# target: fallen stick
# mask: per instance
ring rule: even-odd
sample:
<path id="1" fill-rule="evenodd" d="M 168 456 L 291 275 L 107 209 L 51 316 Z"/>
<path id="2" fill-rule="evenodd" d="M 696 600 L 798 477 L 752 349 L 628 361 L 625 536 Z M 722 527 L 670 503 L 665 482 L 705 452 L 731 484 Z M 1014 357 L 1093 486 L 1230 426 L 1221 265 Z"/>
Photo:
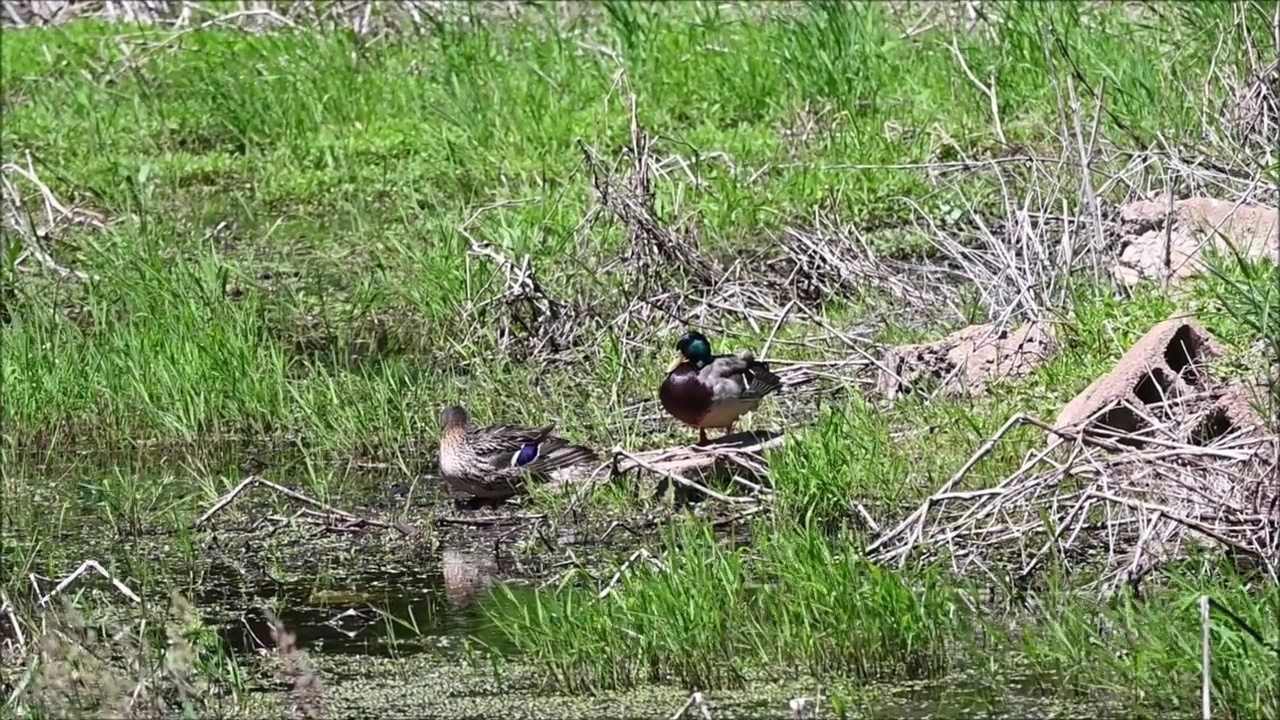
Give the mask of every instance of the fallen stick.
<path id="1" fill-rule="evenodd" d="M 874 533 L 879 533 L 881 529 L 879 525 L 864 506 L 862 503 L 855 503 L 854 508 L 871 530 Z"/>
<path id="2" fill-rule="evenodd" d="M 95 560 L 85 560 L 78 568 L 63 579 L 47 594 L 38 601 L 38 606 L 44 606 L 54 597 L 62 592 L 73 582 L 88 570 L 93 570 L 103 577 L 109 580 L 118 591 L 132 601 L 140 604 L 142 599 L 126 585 L 114 577 Z M 37 587 L 34 572 L 31 577 L 31 583 Z"/>
<path id="3" fill-rule="evenodd" d="M 730 497 L 712 490 L 701 484 L 675 473 L 655 466 L 623 450 L 619 447 L 615 447 L 613 451 L 615 455 L 625 458 L 633 463 L 632 469 L 639 467 L 684 486 L 701 492 L 712 498 L 728 503 L 748 503 L 759 502 L 755 499 L 743 497 Z"/>
<path id="4" fill-rule="evenodd" d="M 439 517 L 435 520 L 438 524 L 451 525 L 476 526 L 523 524 L 546 519 L 546 514 L 535 514 L 532 515 L 498 516 L 492 517 L 470 518 Z"/>
<path id="5" fill-rule="evenodd" d="M 1091 489 L 1087 491 L 1086 495 L 1110 502 L 1129 507 L 1133 509 L 1158 514 L 1193 531 L 1197 532 L 1214 540 L 1247 556 L 1256 555 L 1256 551 L 1228 538 L 1220 531 L 1194 519 L 1186 516 L 1165 505 L 1128 498 L 1121 497 L 1108 493 Z"/>
<path id="6" fill-rule="evenodd" d="M 262 486 L 287 497 L 310 506 L 330 515 L 342 518 L 352 523 L 361 523 L 377 527 L 395 529 L 404 534 L 411 534 L 399 523 L 393 524 L 361 517 L 334 507 L 299 492 L 269 481 L 257 475 L 251 475 L 243 480 L 234 488 L 221 497 L 199 518 L 191 525 L 191 529 L 198 529 L 214 516 L 226 508 L 248 489 L 254 486 Z"/>
<path id="7" fill-rule="evenodd" d="M 937 501 L 937 497 L 951 492 L 977 463 L 993 450 L 1007 433 L 1020 426 L 1028 424 L 1044 427 L 1043 424 L 1026 415 L 1017 414 L 1005 422 L 994 435 L 984 441 L 970 457 L 934 494 L 929 497 L 914 511 L 889 532 L 881 536 L 866 548 L 866 554 L 871 557 L 878 550 L 906 530 L 913 528 L 905 545 L 905 552 L 901 552 L 902 561 L 905 562 L 906 555 L 916 543 L 920 534 L 929 511 Z M 889 556 L 900 554 L 896 552 Z"/>
<path id="8" fill-rule="evenodd" d="M 0 166 L 0 192 L 10 203 L 8 222 L 19 238 L 23 251 L 15 260 L 15 266 L 28 255 L 35 258 L 40 264 L 63 279 L 83 282 L 99 279 L 89 274 L 60 265 L 49 252 L 42 248 L 40 242 L 42 237 L 49 236 L 55 232 L 59 221 L 76 214 L 59 203 L 47 186 L 36 175 L 29 150 L 27 156 L 27 170 L 11 163 Z M 16 173 L 38 188 L 43 198 L 47 225 L 43 228 L 37 228 L 32 222 L 30 212 L 26 209 L 22 193 L 8 177 L 9 173 Z M 58 217 L 53 216 L 55 208 L 58 212 Z"/>
<path id="9" fill-rule="evenodd" d="M 705 698 L 701 692 L 695 691 L 690 695 L 686 701 L 676 712 L 672 714 L 668 720 L 681 720 L 688 711 L 692 708 L 697 708 L 705 719 L 709 720 L 711 716 L 709 711 L 705 704 Z"/>
<path id="10" fill-rule="evenodd" d="M 740 521 L 758 514 L 766 509 L 766 505 L 758 505 L 748 509 L 729 517 L 720 519 L 712 522 L 712 527 L 717 529 L 728 526 Z"/>
<path id="11" fill-rule="evenodd" d="M 0 605 L 0 613 L 7 617 L 14 632 L 14 637 L 16 645 L 22 658 L 25 659 L 26 655 L 26 640 L 20 624 L 17 618 L 12 605 L 6 597 Z"/>
<path id="12" fill-rule="evenodd" d="M 622 577 L 637 560 L 644 560 L 656 567 L 660 571 L 665 572 L 666 568 L 662 565 L 661 561 L 655 558 L 644 548 L 640 548 L 632 553 L 632 554 L 615 573 L 605 588 L 597 595 L 597 600 L 603 600 L 611 594 L 616 592 L 616 588 Z"/>

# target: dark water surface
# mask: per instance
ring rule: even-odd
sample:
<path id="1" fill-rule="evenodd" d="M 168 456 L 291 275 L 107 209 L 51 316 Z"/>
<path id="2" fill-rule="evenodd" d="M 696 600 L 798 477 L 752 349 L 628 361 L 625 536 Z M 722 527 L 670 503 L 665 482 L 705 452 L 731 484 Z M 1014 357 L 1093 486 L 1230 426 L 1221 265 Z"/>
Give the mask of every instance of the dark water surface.
<path id="1" fill-rule="evenodd" d="M 476 604 L 461 606 L 449 600 L 442 572 L 437 571 L 416 575 L 399 574 L 367 579 L 344 588 L 316 589 L 312 583 L 294 583 L 277 586 L 261 600 L 274 604 L 279 623 L 294 634 L 296 646 L 313 652 L 387 657 L 448 649 L 449 641 L 483 633 L 487 622 Z M 245 609 L 238 617 L 219 617 L 214 624 L 223 639 L 235 654 L 248 653 L 262 647 L 273 647 L 269 619 L 259 605 Z M 228 608 L 240 595 L 214 586 L 203 592 L 196 600 L 200 607 Z"/>

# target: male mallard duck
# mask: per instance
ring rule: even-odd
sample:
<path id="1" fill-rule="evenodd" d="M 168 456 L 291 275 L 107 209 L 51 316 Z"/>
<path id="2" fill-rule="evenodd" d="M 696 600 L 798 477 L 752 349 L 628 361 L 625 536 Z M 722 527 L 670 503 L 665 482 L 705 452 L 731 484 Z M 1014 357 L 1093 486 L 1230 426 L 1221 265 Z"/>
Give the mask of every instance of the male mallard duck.
<path id="1" fill-rule="evenodd" d="M 750 350 L 734 355 L 713 356 L 710 342 L 703 334 L 691 330 L 682 336 L 676 346 L 678 353 L 659 389 L 659 399 L 665 410 L 679 421 L 699 429 L 699 444 L 706 444 L 706 428 L 724 428 L 726 436 L 731 433 L 733 425 L 740 416 L 755 409 L 763 398 L 781 389 L 781 379 L 769 370 L 767 364 L 755 360 Z"/>
<path id="2" fill-rule="evenodd" d="M 573 444 L 552 434 L 554 423 L 538 428 L 526 428 L 504 425 L 481 428 L 471 427 L 466 409 L 455 405 L 444 409 L 441 416 L 440 463 L 441 474 L 451 487 L 482 499 L 505 499 L 521 491 L 526 480 L 530 478 L 545 480 L 548 473 L 580 463 L 597 461 L 597 454 L 586 446 Z"/>

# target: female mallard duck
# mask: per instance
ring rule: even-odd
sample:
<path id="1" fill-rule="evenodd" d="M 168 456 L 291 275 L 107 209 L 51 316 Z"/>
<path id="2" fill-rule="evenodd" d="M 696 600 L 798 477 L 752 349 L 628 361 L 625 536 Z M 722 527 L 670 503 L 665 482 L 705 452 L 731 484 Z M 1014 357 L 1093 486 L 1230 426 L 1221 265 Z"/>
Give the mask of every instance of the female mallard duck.
<path id="1" fill-rule="evenodd" d="M 597 454 L 587 446 L 573 444 L 552 434 L 554 423 L 538 428 L 529 428 L 507 425 L 478 428 L 471 426 L 465 409 L 457 405 L 444 408 L 441 415 L 440 468 L 442 476 L 451 487 L 481 499 L 504 499 L 521 492 L 526 479 L 546 480 L 549 472 L 581 463 L 597 461 Z"/>
<path id="2" fill-rule="evenodd" d="M 724 428 L 726 436 L 731 433 L 733 425 L 740 416 L 755 409 L 763 398 L 781 389 L 781 379 L 769 370 L 767 364 L 755 360 L 750 350 L 734 355 L 712 355 L 710 342 L 704 335 L 690 330 L 682 336 L 676 346 L 678 353 L 659 389 L 659 399 L 664 409 L 677 420 L 699 429 L 699 444 L 707 443 L 706 428 Z"/>

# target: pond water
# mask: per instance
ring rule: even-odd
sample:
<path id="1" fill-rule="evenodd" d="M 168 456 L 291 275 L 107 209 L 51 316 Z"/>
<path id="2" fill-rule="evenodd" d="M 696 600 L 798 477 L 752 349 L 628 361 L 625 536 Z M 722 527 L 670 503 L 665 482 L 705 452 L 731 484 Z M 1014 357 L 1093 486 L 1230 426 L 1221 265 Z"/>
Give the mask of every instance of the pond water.
<path id="1" fill-rule="evenodd" d="M 29 502 L 59 502 L 63 528 L 44 559 L 50 572 L 95 556 L 137 582 L 137 569 L 146 566 L 155 586 L 182 586 L 226 645 L 239 659 L 255 658 L 274 645 L 265 607 L 272 607 L 324 683 L 325 717 L 375 714 L 418 717 L 635 718 L 671 717 L 689 698 L 689 688 L 654 686 L 582 697 L 547 692 L 538 674 L 513 655 L 495 664 L 473 664 L 476 656 L 463 652 L 474 640 L 503 652 L 511 649 L 488 621 L 481 602 L 499 583 L 510 582 L 510 560 L 470 545 L 434 544 L 395 538 L 387 531 L 358 537 L 318 531 L 264 545 L 256 540 L 243 545 L 247 523 L 213 533 L 220 537 L 217 553 L 202 546 L 182 556 L 172 533 L 148 532 L 112 536 L 87 521 L 101 517 L 104 495 L 120 490 L 91 489 L 104 476 L 124 477 L 133 484 L 173 482 L 172 461 L 140 462 L 136 458 L 94 471 L 80 461 L 56 471 L 45 463 L 9 465 L 6 478 L 37 489 Z M 960 676 L 943 681 L 858 688 L 849 716 L 895 718 L 1096 716 L 1107 711 L 1095 706 L 1069 708 L 1040 696 L 1034 688 L 1053 684 L 1011 677 L 1001 683 L 1003 692 L 992 694 L 989 679 Z M 791 700 L 806 698 L 806 717 L 833 717 L 824 684 L 811 680 L 776 681 L 763 676 L 747 690 L 705 693 L 713 719 L 792 717 Z M 333 495 L 331 502 L 357 513 L 394 512 L 401 500 L 388 495 L 398 478 L 366 473 L 353 482 L 346 476 L 348 496 Z M 258 687 L 251 700 L 252 710 L 272 712 L 288 700 L 288 688 L 274 681 Z M 202 463 L 204 467 L 219 467 L 231 479 L 250 458 L 233 455 Z M 272 472 L 269 479 L 285 482 L 306 472 L 302 467 Z M 56 484 L 33 485 L 21 475 L 59 478 Z M 192 573 L 190 582 L 174 581 L 174 567 Z M 455 541 L 477 531 L 464 528 L 452 534 Z M 256 564 L 270 569 L 245 573 L 244 566 Z M 704 717 L 691 707 L 683 717 Z M 424 511 L 419 521 L 429 523 L 432 514 Z M 267 498 L 255 501 L 273 505 L 277 499 Z"/>
<path id="2" fill-rule="evenodd" d="M 492 559 L 480 554 L 445 551 L 446 563 L 417 572 L 398 572 L 348 576 L 339 584 L 318 588 L 313 580 L 258 586 L 256 599 L 245 598 L 243 588 L 213 585 L 196 597 L 199 607 L 220 608 L 212 623 L 229 648 L 239 655 L 272 646 L 270 624 L 262 605 L 275 606 L 279 623 L 294 633 L 296 646 L 314 653 L 384 657 L 397 657 L 444 651 L 458 646 L 464 638 L 483 636 L 489 644 L 502 648 L 501 640 L 489 631 L 488 621 L 478 602 L 497 577 Z"/>
<path id="3" fill-rule="evenodd" d="M 333 706 L 352 713 L 377 712 L 441 718 L 511 716 L 531 718 L 588 717 L 650 718 L 671 716 L 689 696 L 687 689 L 656 685 L 625 692 L 608 692 L 586 697 L 546 692 L 530 669 L 517 663 L 495 673 L 468 663 L 462 650 L 470 638 L 481 638 L 488 646 L 507 650 L 489 625 L 480 603 L 497 581 L 495 560 L 481 553 L 444 550 L 441 564 L 428 572 L 352 578 L 346 586 L 318 590 L 306 583 L 276 587 L 270 596 L 281 606 L 278 617 L 296 636 L 297 646 L 306 649 L 327 684 L 326 693 Z M 1071 706 L 1046 697 L 1036 688 L 1053 687 L 1052 679 L 1013 676 L 1002 680 L 999 694 L 992 692 L 990 677 L 975 673 L 961 673 L 938 682 L 888 683 L 858 690 L 857 699 L 847 701 L 849 716 L 911 719 L 977 717 L 1000 718 L 1057 717 L 1076 715 L 1101 716 L 1116 710 L 1098 705 Z M 747 690 L 704 693 L 713 718 L 792 718 L 792 700 L 802 699 L 806 709 L 800 717 L 833 717 L 831 699 L 824 698 L 821 684 L 810 681 L 775 681 L 764 678 Z M 250 610 L 237 619 L 224 618 L 218 626 L 223 639 L 240 655 L 271 644 L 267 619 L 260 611 Z M 224 606 L 228 597 L 206 597 L 209 606 Z M 402 683 L 406 677 L 419 678 L 411 688 Z M 277 687 L 265 694 L 279 696 L 284 692 Z M 702 717 L 695 708 L 684 717 Z"/>

